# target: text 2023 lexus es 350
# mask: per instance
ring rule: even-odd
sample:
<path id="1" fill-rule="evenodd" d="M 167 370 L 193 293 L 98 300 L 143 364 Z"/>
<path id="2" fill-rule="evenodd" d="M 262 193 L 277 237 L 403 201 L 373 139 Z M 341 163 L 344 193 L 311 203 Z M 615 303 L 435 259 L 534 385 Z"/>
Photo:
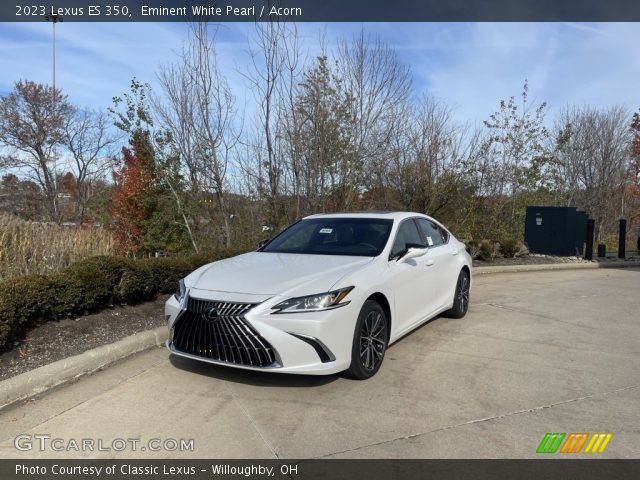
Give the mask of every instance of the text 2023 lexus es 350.
<path id="1" fill-rule="evenodd" d="M 178 291 L 166 303 L 165 310 L 169 331 L 168 349 L 174 354 L 202 361 L 245 369 L 289 373 L 322 375 L 343 372 L 356 379 L 365 379 L 374 375 L 382 364 L 387 346 L 431 318 L 443 312 L 450 317 L 462 318 L 468 309 L 471 274 L 471 260 L 464 245 L 435 220 L 425 215 L 405 212 L 365 212 L 309 216 L 293 224 L 254 251 L 203 266 L 180 281 Z"/>

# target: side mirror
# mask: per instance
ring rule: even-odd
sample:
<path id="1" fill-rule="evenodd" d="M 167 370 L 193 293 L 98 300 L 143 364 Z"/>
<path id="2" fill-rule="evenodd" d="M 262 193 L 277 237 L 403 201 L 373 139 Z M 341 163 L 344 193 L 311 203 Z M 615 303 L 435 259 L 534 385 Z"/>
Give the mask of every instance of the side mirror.
<path id="1" fill-rule="evenodd" d="M 268 242 L 269 244 L 270 239 L 265 239 L 261 241 L 260 241 L 258 245 L 258 250 L 262 249 Z"/>
<path id="2" fill-rule="evenodd" d="M 428 247 L 422 245 L 412 244 L 408 244 L 406 251 L 398 260 L 404 262 L 405 262 L 413 258 L 416 258 L 425 255 L 428 251 Z"/>

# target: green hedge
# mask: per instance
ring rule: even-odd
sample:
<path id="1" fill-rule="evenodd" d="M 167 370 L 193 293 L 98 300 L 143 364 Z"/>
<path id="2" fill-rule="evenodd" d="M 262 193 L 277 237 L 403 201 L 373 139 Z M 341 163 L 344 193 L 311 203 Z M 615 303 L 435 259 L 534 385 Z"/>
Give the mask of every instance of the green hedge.
<path id="1" fill-rule="evenodd" d="M 179 279 L 204 264 L 242 253 L 238 251 L 222 250 L 185 257 L 148 258 L 137 260 L 120 257 L 99 256 L 77 262 L 60 272 L 49 275 L 34 275 L 0 282 L 0 353 L 11 349 L 13 342 L 22 338 L 27 331 L 42 322 L 86 314 L 120 303 L 135 303 L 154 298 L 158 294 L 174 292 Z"/>

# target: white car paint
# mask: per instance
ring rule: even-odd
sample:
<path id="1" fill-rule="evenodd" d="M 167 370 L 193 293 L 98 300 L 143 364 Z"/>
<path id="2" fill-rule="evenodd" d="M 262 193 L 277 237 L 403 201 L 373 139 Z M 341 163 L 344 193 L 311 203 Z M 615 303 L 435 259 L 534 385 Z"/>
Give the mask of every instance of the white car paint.
<path id="1" fill-rule="evenodd" d="M 458 274 L 464 268 L 471 272 L 471 259 L 462 243 L 450 234 L 447 244 L 429 248 L 426 254 L 410 259 L 390 260 L 389 255 L 400 224 L 408 219 L 423 218 L 436 221 L 425 215 L 409 212 L 328 214 L 325 218 L 378 218 L 394 220 L 391 232 L 382 253 L 374 257 L 262 252 L 253 252 L 205 265 L 184 278 L 187 297 L 224 302 L 244 302 L 257 304 L 244 315 L 245 320 L 255 332 L 268 341 L 277 353 L 278 363 L 268 367 L 259 367 L 204 358 L 179 351 L 172 344 L 172 330 L 186 306 L 186 300 L 178 301 L 174 295 L 166 302 L 165 310 L 171 337 L 166 346 L 175 354 L 213 363 L 254 370 L 266 370 L 284 373 L 317 374 L 333 374 L 349 368 L 356 321 L 364 302 L 373 296 L 383 296 L 388 303 L 391 319 L 389 345 L 428 320 L 452 307 Z M 355 287 L 346 297 L 348 304 L 336 309 L 281 314 L 275 313 L 272 307 L 287 299 L 333 291 L 345 287 Z M 322 362 L 316 348 L 292 334 L 318 339 L 336 360 Z M 305 218 L 320 218 L 316 215 Z"/>
<path id="2" fill-rule="evenodd" d="M 216 262 L 194 272 L 193 279 L 186 277 L 195 285 L 204 290 L 221 291 L 267 295 L 288 295 L 295 296 L 330 291 L 339 279 L 371 262 L 373 257 L 355 257 L 277 253 L 251 252 Z"/>

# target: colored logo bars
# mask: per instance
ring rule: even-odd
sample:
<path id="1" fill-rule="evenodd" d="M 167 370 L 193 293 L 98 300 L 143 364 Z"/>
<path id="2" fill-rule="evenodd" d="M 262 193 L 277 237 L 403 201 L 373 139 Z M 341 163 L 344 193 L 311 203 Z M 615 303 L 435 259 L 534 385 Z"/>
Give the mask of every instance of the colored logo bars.
<path id="1" fill-rule="evenodd" d="M 558 453 L 574 454 L 582 452 L 585 453 L 603 453 L 608 445 L 613 435 L 612 433 L 595 433 L 583 432 L 581 433 L 546 433 L 538 447 L 535 453 L 546 454 L 551 454 Z M 587 446 L 582 450 L 585 445 Z"/>

